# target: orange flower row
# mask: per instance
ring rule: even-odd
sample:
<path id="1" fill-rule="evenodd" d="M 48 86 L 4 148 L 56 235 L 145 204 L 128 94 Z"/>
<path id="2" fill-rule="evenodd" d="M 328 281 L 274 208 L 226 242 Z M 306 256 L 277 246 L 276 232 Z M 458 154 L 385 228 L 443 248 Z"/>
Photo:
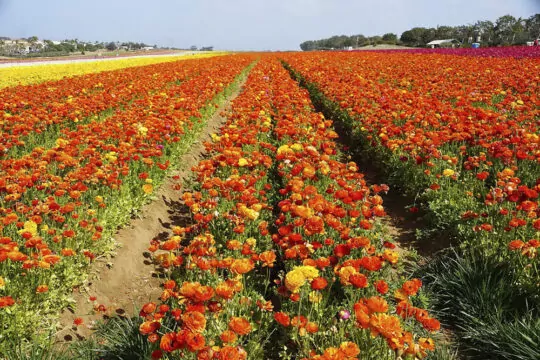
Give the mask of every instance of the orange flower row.
<path id="1" fill-rule="evenodd" d="M 503 253 L 522 270 L 529 283 L 534 284 L 538 275 L 538 265 L 537 247 L 526 246 L 521 258 L 508 253 L 509 243 L 515 239 L 525 243 L 537 239 L 540 226 L 540 213 L 538 202 L 540 191 L 540 128 L 537 120 L 540 115 L 540 84 L 528 74 L 536 72 L 537 59 L 492 58 L 479 60 L 472 57 L 409 54 L 405 53 L 312 53 L 283 55 L 286 61 L 338 107 L 336 116 L 344 117 L 358 140 L 364 143 L 365 152 L 385 161 L 383 170 L 402 187 L 414 194 L 420 193 L 434 233 L 444 226 L 467 245 L 479 247 L 490 254 Z"/>
<path id="2" fill-rule="evenodd" d="M 118 108 L 127 104 L 135 99 L 146 95 L 150 92 L 157 92 L 176 82 L 182 81 L 197 74 L 204 62 L 193 60 L 187 60 L 185 65 L 183 61 L 137 67 L 86 75 L 35 85 L 21 86 L 0 90 L 0 131 L 3 135 L 0 141 L 0 156 L 4 156 L 14 147 L 24 148 L 27 142 L 34 146 L 40 145 L 45 132 L 53 125 L 65 126 L 73 128 L 86 118 L 93 116 L 97 118 L 102 111 Z"/>
<path id="3" fill-rule="evenodd" d="M 8 320 L 32 308 L 38 315 L 46 302 L 35 294 L 37 281 L 57 293 L 65 293 L 82 280 L 82 269 L 98 254 L 111 246 L 111 237 L 118 225 L 128 219 L 130 210 L 142 204 L 155 183 L 159 184 L 175 152 L 191 140 L 185 134 L 193 135 L 195 125 L 203 121 L 200 109 L 206 106 L 224 90 L 254 58 L 250 56 L 237 56 L 203 59 L 196 67 L 205 68 L 182 83 L 169 86 L 160 93 L 154 93 L 149 86 L 149 93 L 101 123 L 79 124 L 75 129 L 63 128 L 55 146 L 49 149 L 35 148 L 29 154 L 18 159 L 5 159 L 0 161 L 3 170 L 0 179 L 0 260 L 3 269 L 1 276 L 10 279 L 3 292 L 16 300 L 12 316 L 5 319 L 6 326 L 11 326 Z M 26 316 L 19 321 L 32 321 L 32 316 Z"/>

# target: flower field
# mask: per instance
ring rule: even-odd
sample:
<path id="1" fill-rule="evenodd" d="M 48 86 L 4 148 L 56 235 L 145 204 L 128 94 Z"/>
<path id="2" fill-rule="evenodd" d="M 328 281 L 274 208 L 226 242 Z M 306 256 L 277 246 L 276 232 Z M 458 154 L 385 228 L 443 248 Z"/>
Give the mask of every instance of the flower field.
<path id="1" fill-rule="evenodd" d="M 0 68 L 0 89 L 18 85 L 25 85 L 58 80 L 63 78 L 87 74 L 120 69 L 130 67 L 177 61 L 179 60 L 201 58 L 219 55 L 222 54 L 217 52 L 210 54 L 207 53 L 187 56 L 184 58 L 180 56 L 148 56 L 107 61 L 79 62 L 60 64 L 47 64 L 39 66 L 24 66 Z"/>
<path id="2" fill-rule="evenodd" d="M 187 223 L 171 227 L 170 236 L 147 239 L 151 259 L 162 276 L 159 300 L 139 305 L 127 344 L 137 343 L 141 359 L 457 359 L 447 347 L 457 348 L 465 358 L 534 359 L 538 353 L 540 294 L 538 251 L 540 244 L 540 88 L 540 62 L 520 48 L 490 53 L 386 52 L 329 52 L 231 55 L 123 68 L 0 90 L 0 353 L 22 342 L 46 343 L 53 331 L 58 312 L 70 303 L 70 290 L 85 280 L 95 258 L 112 251 L 118 226 L 129 223 L 132 211 L 149 201 L 192 144 L 196 142 L 218 104 L 228 103 L 220 129 L 205 143 L 206 155 L 191 168 L 191 180 L 174 190 L 184 206 Z M 438 249 L 454 247 L 422 259 L 392 235 L 384 199 L 394 193 L 405 194 L 411 219 L 422 218 L 415 247 L 438 240 Z M 84 346 L 71 349 L 70 357 L 106 358 L 105 348 L 119 343 L 99 338 L 85 354 Z M 368 183 L 363 172 L 376 170 L 389 185 Z M 240 92 L 231 99 L 231 91 L 240 87 Z"/>
<path id="3" fill-rule="evenodd" d="M 198 191 L 184 193 L 183 198 L 193 214 L 194 224 L 188 228 L 176 228 L 177 235 L 165 241 L 152 243 L 156 261 L 166 268 L 173 267 L 175 276 L 165 282 L 161 304 L 149 303 L 140 312 L 147 319 L 139 328 L 157 348 L 153 354 L 157 359 L 164 353 L 179 353 L 182 358 L 227 358 L 276 358 L 345 359 L 352 358 L 393 359 L 396 353 L 408 357 L 423 357 L 435 347 L 429 333 L 439 330 L 439 322 L 420 306 L 416 296 L 421 286 L 420 279 L 406 280 L 398 277 L 401 259 L 377 218 L 385 215 L 380 194 L 388 189 L 385 185 L 368 187 L 354 162 L 342 162 L 343 155 L 337 148 L 332 123 L 312 108 L 308 94 L 295 83 L 276 59 L 264 57 L 250 73 L 243 92 L 233 103 L 229 120 L 208 146 L 210 156 L 194 168 Z"/>
<path id="4" fill-rule="evenodd" d="M 393 182 L 425 199 L 433 232 L 449 229 L 468 246 L 473 245 L 522 263 L 532 283 L 538 281 L 537 253 L 540 218 L 537 201 L 540 188 L 540 99 L 539 64 L 537 59 L 515 59 L 511 56 L 486 59 L 478 57 L 452 57 L 436 55 L 389 54 L 373 53 L 368 55 L 324 55 L 307 57 L 299 56 L 287 58 L 293 68 L 298 69 L 306 78 L 319 86 L 323 93 L 335 102 L 350 115 L 351 129 L 377 152 L 377 156 L 387 169 Z"/>
<path id="5" fill-rule="evenodd" d="M 4 108 L 3 138 L 23 138 L 36 146 L 12 155 L 8 150 L 1 159 L 0 192 L 1 233 L 0 258 L 1 323 L 3 337 L 24 336 L 34 327 L 29 325 L 67 305 L 69 290 L 84 278 L 87 266 L 98 253 L 102 253 L 113 246 L 111 239 L 118 225 L 128 221 L 132 208 L 139 207 L 162 179 L 175 153 L 192 142 L 201 121 L 214 106 L 203 109 L 230 84 L 253 59 L 248 56 L 224 58 L 219 57 L 170 63 L 166 68 L 155 65 L 111 73 L 104 73 L 94 82 L 84 83 L 90 88 L 97 83 L 88 96 L 66 98 L 63 92 L 47 92 L 43 101 L 48 104 L 63 104 L 64 112 L 48 111 L 33 105 L 26 110 Z M 41 115 L 32 114 L 33 110 L 51 115 L 51 122 L 31 122 Z M 107 117 L 96 117 L 96 111 L 118 107 Z M 75 122 L 69 116 L 79 110 L 87 121 Z M 99 82 L 116 75 L 117 83 Z M 62 80 L 59 85 L 67 83 L 70 94 L 73 89 L 70 80 Z M 28 88 L 30 98 L 36 86 Z M 71 107 L 72 102 L 78 103 L 80 108 Z M 88 107 L 81 106 L 85 99 Z M 123 75 L 126 79 L 122 86 Z"/>

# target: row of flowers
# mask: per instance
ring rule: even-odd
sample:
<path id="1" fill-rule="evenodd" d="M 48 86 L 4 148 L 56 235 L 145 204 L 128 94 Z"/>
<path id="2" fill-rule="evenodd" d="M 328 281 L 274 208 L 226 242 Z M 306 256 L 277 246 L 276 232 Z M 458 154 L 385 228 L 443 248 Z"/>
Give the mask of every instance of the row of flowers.
<path id="1" fill-rule="evenodd" d="M 114 247 L 113 236 L 118 226 L 129 220 L 132 209 L 137 209 L 153 191 L 153 187 L 161 182 L 170 163 L 195 140 L 207 117 L 212 113 L 239 75 L 254 59 L 250 56 L 240 55 L 199 60 L 201 70 L 184 82 L 168 86 L 156 94 L 152 91 L 103 121 L 80 124 L 74 129 L 64 128 L 52 148 L 35 148 L 27 155 L 20 158 L 3 160 L 0 181 L 0 318 L 3 336 L 8 339 L 20 339 L 31 334 L 37 319 L 45 314 L 55 315 L 69 300 L 69 290 L 84 279 L 86 266 L 97 255 Z M 47 318 L 38 320 L 45 325 Z"/>
<path id="2" fill-rule="evenodd" d="M 11 87 L 22 86 L 47 82 L 53 82 L 68 77 L 74 77 L 88 74 L 146 65 L 172 62 L 184 59 L 204 58 L 219 55 L 223 55 L 223 53 L 216 52 L 214 53 L 208 53 L 191 55 L 184 57 L 175 55 L 167 56 L 148 56 L 132 58 L 116 59 L 105 61 L 70 62 L 62 64 L 37 64 L 0 68 L 0 89 Z"/>
<path id="3" fill-rule="evenodd" d="M 425 216 L 431 227 L 427 234 L 432 236 L 444 231 L 463 241 L 463 246 L 478 248 L 487 253 L 515 260 L 530 286 L 537 287 L 540 214 L 538 199 L 540 188 L 540 130 L 538 122 L 540 107 L 537 61 L 533 59 L 493 58 L 480 60 L 470 57 L 431 55 L 420 56 L 406 53 L 371 54 L 301 54 L 284 56 L 285 60 L 328 102 L 338 116 L 345 119 L 352 131 L 389 176 L 393 182 L 425 201 Z M 416 212 L 419 208 L 412 206 L 411 211 Z"/>
<path id="4" fill-rule="evenodd" d="M 73 129 L 83 122 L 95 121 L 99 118 L 110 116 L 111 112 L 124 106 L 135 99 L 163 90 L 168 85 L 177 83 L 197 74 L 202 64 L 199 60 L 186 60 L 117 70 L 85 75 L 41 84 L 3 89 L 0 93 L 0 129 L 2 135 L 0 142 L 0 156 L 19 156 L 20 153 L 37 146 L 46 146 L 50 142 L 57 138 L 60 129 L 68 127 Z"/>
<path id="5" fill-rule="evenodd" d="M 421 301 L 416 297 L 422 283 L 417 279 L 405 280 L 400 277 L 401 261 L 398 251 L 376 218 L 385 215 L 379 193 L 389 190 L 385 185 L 368 187 L 355 164 L 345 161 L 336 144 L 332 123 L 314 111 L 307 93 L 294 82 L 275 57 L 263 57 L 250 74 L 241 95 L 234 101 L 226 123 L 207 147 L 211 155 L 194 167 L 196 188 L 182 195 L 192 214 L 193 225 L 174 229 L 176 235 L 164 241 L 153 240 L 151 247 L 155 261 L 169 272 L 170 277 L 163 285 L 162 304 L 146 303 L 140 314 L 146 318 L 140 329 L 156 347 L 152 357 L 159 358 L 171 353 L 202 359 L 291 358 L 335 359 L 408 357 L 422 358 L 435 347 L 429 333 L 439 329 L 439 322 L 421 308 Z M 198 326 L 192 325 L 196 317 Z"/>
<path id="6" fill-rule="evenodd" d="M 385 50 L 385 52 L 395 52 L 419 54 L 432 54 L 456 56 L 490 57 L 511 57 L 519 59 L 522 58 L 540 58 L 540 47 L 536 46 L 509 46 L 507 47 L 494 47 L 472 48 L 436 48 L 434 49 L 428 48 L 389 50 Z"/>

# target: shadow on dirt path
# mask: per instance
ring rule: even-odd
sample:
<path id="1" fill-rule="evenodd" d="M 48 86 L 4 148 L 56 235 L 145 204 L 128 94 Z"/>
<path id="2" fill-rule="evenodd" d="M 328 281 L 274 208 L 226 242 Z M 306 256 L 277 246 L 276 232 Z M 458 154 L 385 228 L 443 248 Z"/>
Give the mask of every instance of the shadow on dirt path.
<path id="1" fill-rule="evenodd" d="M 130 224 L 118 231 L 115 238 L 120 247 L 112 259 L 99 259 L 92 265 L 88 281 L 73 291 L 74 305 L 63 312 L 60 318 L 61 327 L 56 336 L 58 342 L 62 343 L 85 338 L 92 334 L 96 322 L 116 315 L 130 317 L 138 314 L 140 308 L 144 303 L 157 300 L 161 293 L 161 274 L 153 264 L 148 248 L 152 239 L 166 239 L 171 236 L 173 227 L 186 225 L 190 219 L 189 210 L 181 200 L 182 191 L 178 189 L 177 184 L 182 183 L 190 177 L 192 166 L 196 165 L 205 153 L 204 142 L 209 141 L 212 133 L 216 133 L 225 121 L 224 115 L 233 100 L 239 95 L 246 78 L 238 84 L 237 88 L 207 121 L 194 143 L 189 146 L 187 151 L 178 161 L 179 169 L 171 172 L 156 193 L 156 199 L 142 208 L 138 218 L 133 219 Z M 83 318 L 83 325 L 76 327 L 72 325 L 75 318 Z M 106 307 L 101 311 L 97 311 L 100 304 Z M 95 301 L 89 298 L 96 297 Z"/>

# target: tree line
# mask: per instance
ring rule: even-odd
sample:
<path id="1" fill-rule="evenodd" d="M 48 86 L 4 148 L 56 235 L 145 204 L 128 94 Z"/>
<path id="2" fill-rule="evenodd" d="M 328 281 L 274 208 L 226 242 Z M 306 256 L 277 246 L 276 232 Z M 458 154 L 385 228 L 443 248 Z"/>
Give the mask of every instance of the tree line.
<path id="1" fill-rule="evenodd" d="M 356 48 L 371 45 L 388 44 L 421 47 L 434 40 L 441 39 L 456 39 L 464 46 L 468 46 L 474 42 L 478 42 L 485 46 L 498 46 L 521 45 L 540 37 L 540 14 L 535 14 L 527 18 L 517 18 L 511 15 L 505 15 L 500 17 L 494 22 L 486 20 L 478 21 L 474 24 L 455 26 L 439 26 L 435 28 L 415 27 L 402 33 L 400 37 L 393 33 L 368 37 L 360 34 L 349 36 L 343 35 L 317 40 L 306 41 L 300 44 L 300 48 L 304 51 L 317 50 L 344 49 L 350 47 Z"/>
<path id="2" fill-rule="evenodd" d="M 75 39 L 66 39 L 62 41 L 43 40 L 39 40 L 37 36 L 33 36 L 28 38 L 14 39 L 7 37 L 0 37 L 0 55 L 9 56 L 23 56 L 27 57 L 38 56 L 53 56 L 68 55 L 74 53 L 78 53 L 93 52 L 101 50 L 115 51 L 120 49 L 128 51 L 133 50 L 137 50 L 153 48 L 157 48 L 157 45 L 148 45 L 142 42 L 86 42 Z"/>

